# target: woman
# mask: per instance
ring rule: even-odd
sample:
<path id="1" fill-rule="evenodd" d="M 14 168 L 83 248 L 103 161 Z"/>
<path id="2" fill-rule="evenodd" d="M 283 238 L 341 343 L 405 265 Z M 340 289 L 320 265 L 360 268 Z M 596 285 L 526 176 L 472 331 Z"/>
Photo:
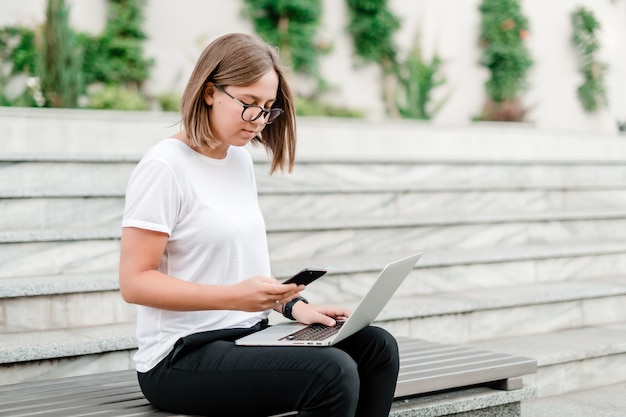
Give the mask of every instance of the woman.
<path id="1" fill-rule="evenodd" d="M 299 416 L 388 416 L 398 372 L 398 358 L 396 340 L 381 328 L 369 327 L 331 348 L 305 347 L 237 347 L 233 340 L 267 326 L 267 318 L 272 309 L 302 323 L 320 323 L 330 326 L 349 315 L 347 309 L 309 304 L 298 295 L 304 286 L 279 284 L 271 274 L 264 221 L 258 203 L 252 159 L 243 147 L 250 142 L 263 145 L 272 159 L 271 171 L 293 167 L 295 151 L 295 114 L 292 94 L 274 48 L 249 35 L 232 34 L 219 37 L 204 50 L 192 73 L 181 102 L 183 130 L 152 147 L 142 159 L 129 179 L 122 229 L 120 265 L 120 288 L 124 300 L 138 305 L 137 334 L 139 348 L 135 358 L 139 381 L 146 398 L 157 407 L 179 413 L 216 416 L 264 416 L 298 410 Z"/>

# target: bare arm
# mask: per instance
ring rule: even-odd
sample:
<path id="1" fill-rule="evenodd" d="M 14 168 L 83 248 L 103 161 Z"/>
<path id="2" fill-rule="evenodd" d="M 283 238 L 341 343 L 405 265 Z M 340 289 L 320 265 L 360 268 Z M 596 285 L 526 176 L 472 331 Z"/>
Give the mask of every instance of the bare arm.
<path id="1" fill-rule="evenodd" d="M 122 229 L 119 277 L 121 294 L 126 302 L 163 309 L 180 311 L 221 310 L 261 311 L 276 307 L 276 299 L 282 305 L 303 290 L 304 286 L 278 284 L 272 277 L 253 276 L 235 285 L 212 285 L 189 282 L 161 273 L 157 269 L 163 255 L 168 238 L 167 234 L 143 229 L 126 227 Z"/>

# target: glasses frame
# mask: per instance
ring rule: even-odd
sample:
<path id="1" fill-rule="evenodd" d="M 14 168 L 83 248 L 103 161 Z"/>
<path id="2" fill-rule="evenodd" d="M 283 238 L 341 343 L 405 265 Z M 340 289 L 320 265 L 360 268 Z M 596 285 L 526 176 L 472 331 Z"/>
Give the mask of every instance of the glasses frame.
<path id="1" fill-rule="evenodd" d="M 262 116 L 266 119 L 273 112 L 278 111 L 278 114 L 271 120 L 265 121 L 265 125 L 273 123 L 278 117 L 284 113 L 284 110 L 280 108 L 274 107 L 267 110 L 261 106 L 255 105 L 245 104 L 233 96 L 229 93 L 222 87 L 218 84 L 213 82 L 213 84 L 217 89 L 225 94 L 238 104 L 243 108 L 241 115 L 242 120 L 246 122 L 253 122 L 257 120 Z M 248 120 L 244 119 L 244 114 L 248 108 L 255 108 L 259 109 L 259 113 L 254 117 Z"/>

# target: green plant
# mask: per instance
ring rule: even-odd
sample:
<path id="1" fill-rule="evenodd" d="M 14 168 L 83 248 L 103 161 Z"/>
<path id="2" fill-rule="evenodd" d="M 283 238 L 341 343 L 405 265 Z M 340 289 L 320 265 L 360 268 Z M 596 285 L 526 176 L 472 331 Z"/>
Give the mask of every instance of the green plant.
<path id="1" fill-rule="evenodd" d="M 306 98 L 299 95 L 296 99 L 296 105 L 297 115 L 302 116 L 336 117 L 353 118 L 362 118 L 364 114 L 360 111 L 337 106 L 320 100 L 315 98 Z"/>
<path id="2" fill-rule="evenodd" d="M 37 73 L 38 57 L 35 46 L 35 32 L 30 29 L 19 27 L 2 27 L 0 31 L 0 106 L 38 106 L 43 104 Z M 27 80 L 21 91 L 13 92 L 6 91 L 9 84 L 14 78 L 21 76 Z"/>
<path id="3" fill-rule="evenodd" d="M 481 13 L 481 30 L 480 37 L 483 50 L 480 64 L 488 69 L 490 76 L 485 86 L 489 99 L 480 118 L 484 120 L 492 120 L 521 121 L 525 115 L 525 111 L 522 107 L 518 95 L 527 88 L 526 76 L 533 63 L 528 50 L 524 44 L 524 40 L 528 35 L 528 20 L 523 16 L 518 0 L 482 0 L 479 9 Z"/>
<path id="4" fill-rule="evenodd" d="M 81 40 L 85 53 L 83 69 L 87 83 L 102 82 L 108 84 L 122 84 L 132 89 L 140 90 L 143 82 L 149 77 L 149 72 L 154 60 L 143 57 L 143 47 L 142 43 L 146 36 L 142 28 L 145 0 L 109 0 L 107 22 L 102 35 L 98 37 L 87 35 L 82 35 Z"/>
<path id="5" fill-rule="evenodd" d="M 90 94 L 88 107 L 94 109 L 123 110 L 134 111 L 147 110 L 149 106 L 147 101 L 143 95 L 137 91 L 128 89 L 126 86 L 107 85 L 102 89 L 96 91 Z"/>
<path id="6" fill-rule="evenodd" d="M 433 106 L 432 103 L 432 93 L 434 89 L 444 84 L 446 80 L 440 73 L 442 61 L 436 52 L 429 62 L 424 58 L 420 44 L 420 39 L 417 35 L 412 47 L 407 56 L 406 60 L 397 64 L 398 71 L 397 76 L 399 84 L 396 95 L 396 106 L 400 115 L 405 118 L 409 118 L 425 120 L 431 119 L 441 108 L 446 100 L 441 100 Z"/>
<path id="7" fill-rule="evenodd" d="M 320 23 L 321 9 L 321 0 L 245 0 L 246 11 L 252 20 L 256 32 L 269 43 L 278 47 L 283 61 L 289 63 L 296 72 L 312 76 L 319 77 L 319 54 L 326 49 L 315 42 L 315 36 Z"/>
<path id="8" fill-rule="evenodd" d="M 69 9 L 64 0 L 48 0 L 46 11 L 46 20 L 42 29 L 42 45 L 39 68 L 41 88 L 47 106 L 54 107 L 78 107 L 78 98 L 82 88 L 82 54 L 75 33 L 70 29 L 68 21 Z"/>
<path id="9" fill-rule="evenodd" d="M 351 34 L 356 54 L 366 63 L 376 63 L 380 65 L 383 71 L 383 92 L 388 112 L 393 116 L 399 116 L 398 111 L 395 106 L 395 100 L 393 96 L 393 84 L 395 75 L 397 50 L 393 40 L 393 36 L 400 26 L 400 22 L 387 7 L 387 0 L 347 0 L 349 11 L 349 22 L 348 29 Z"/>
<path id="10" fill-rule="evenodd" d="M 180 105 L 181 95 L 173 93 L 165 93 L 158 96 L 157 99 L 159 103 L 161 110 L 171 112 L 176 112 L 180 110 Z"/>
<path id="11" fill-rule="evenodd" d="M 20 73 L 24 73 L 32 76 L 36 75 L 37 71 L 38 57 L 35 48 L 35 31 L 30 29 L 19 27 L 4 27 L 0 29 L 0 58 L 2 63 L 10 63 L 11 67 L 8 72 L 11 76 Z"/>
<path id="12" fill-rule="evenodd" d="M 350 18 L 348 28 L 352 36 L 356 54 L 366 62 L 380 63 L 384 70 L 388 72 L 393 69 L 397 53 L 396 47 L 393 41 L 393 36 L 400 26 L 400 22 L 387 7 L 387 0 L 347 0 Z"/>
<path id="13" fill-rule="evenodd" d="M 597 60 L 596 53 L 600 48 L 600 44 L 596 36 L 596 32 L 600 29 L 600 24 L 591 11 L 581 6 L 574 10 L 571 15 L 573 28 L 572 41 L 579 55 L 580 61 L 580 65 L 579 69 L 584 79 L 583 83 L 577 88 L 577 95 L 584 109 L 589 112 L 595 111 L 608 103 L 604 82 L 604 76 L 608 66 Z"/>

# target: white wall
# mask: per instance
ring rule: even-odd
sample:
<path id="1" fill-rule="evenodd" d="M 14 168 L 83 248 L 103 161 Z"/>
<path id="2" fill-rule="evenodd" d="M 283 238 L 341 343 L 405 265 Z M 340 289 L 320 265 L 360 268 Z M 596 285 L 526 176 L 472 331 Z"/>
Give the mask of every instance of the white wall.
<path id="1" fill-rule="evenodd" d="M 527 43 L 535 62 L 529 77 L 530 87 L 523 100 L 531 109 L 528 120 L 541 127 L 611 132 L 616 131 L 616 120 L 626 121 L 626 0 L 563 0 L 547 2 L 543 0 L 522 0 L 522 7 L 530 22 L 530 36 Z M 483 84 L 489 75 L 478 63 L 481 51 L 478 46 L 480 17 L 477 7 L 481 0 L 389 0 L 389 5 L 403 23 L 395 39 L 403 54 L 409 49 L 416 33 L 420 31 L 423 50 L 429 57 L 436 50 L 443 60 L 447 83 L 436 92 L 436 98 L 448 97 L 446 104 L 434 120 L 434 124 L 453 125 L 468 123 L 479 112 L 485 99 Z M 182 91 L 196 58 L 207 43 L 221 34 L 236 31 L 253 33 L 252 25 L 242 14 L 243 0 L 147 0 L 145 29 L 149 37 L 145 47 L 146 54 L 157 60 L 147 87 L 154 94 L 171 91 Z M 343 0 L 323 0 L 324 14 L 318 39 L 333 45 L 332 52 L 321 59 L 322 74 L 335 89 L 326 95 L 337 104 L 363 109 L 373 118 L 384 118 L 379 68 L 374 65 L 360 66 L 353 56 L 351 40 L 347 31 L 347 10 Z M 571 34 L 570 11 L 581 4 L 593 11 L 602 25 L 600 59 L 609 64 L 606 82 L 610 107 L 591 115 L 584 112 L 576 96 L 576 89 L 582 81 L 570 39 Z M 46 0 L 22 0 L 0 2 L 0 25 L 19 24 L 33 26 L 43 21 Z M 69 0 L 72 8 L 71 24 L 79 30 L 97 33 L 104 27 L 107 0 Z"/>

